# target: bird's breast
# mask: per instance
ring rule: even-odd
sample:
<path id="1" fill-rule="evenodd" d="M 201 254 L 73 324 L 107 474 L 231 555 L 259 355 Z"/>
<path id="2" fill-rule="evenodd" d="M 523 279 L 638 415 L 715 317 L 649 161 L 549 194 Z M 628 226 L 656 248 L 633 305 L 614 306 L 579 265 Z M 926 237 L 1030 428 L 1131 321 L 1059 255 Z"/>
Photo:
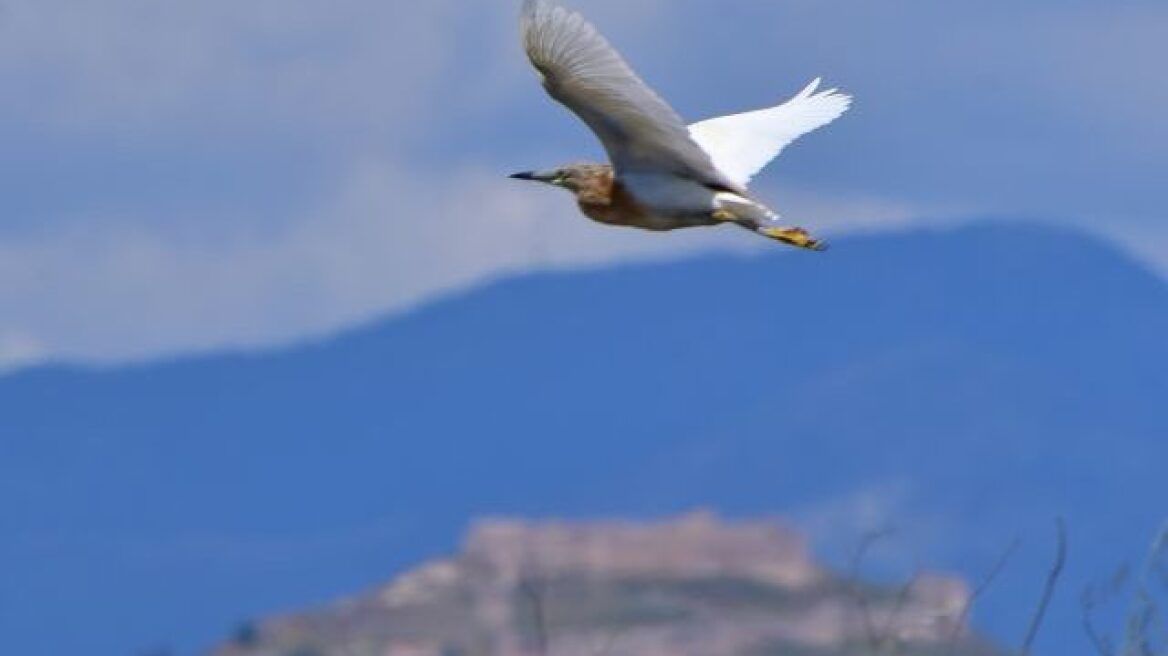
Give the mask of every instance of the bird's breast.
<path id="1" fill-rule="evenodd" d="M 651 218 L 643 207 L 621 182 L 615 180 L 609 187 L 604 194 L 581 194 L 579 198 L 580 209 L 585 215 L 594 220 L 605 224 L 641 227 L 646 227 Z"/>
<path id="2" fill-rule="evenodd" d="M 602 223 L 660 231 L 711 224 L 715 192 L 697 182 L 664 174 L 635 174 L 616 179 L 604 196 L 591 196 L 583 194 L 578 198 L 581 210 L 589 218 Z"/>

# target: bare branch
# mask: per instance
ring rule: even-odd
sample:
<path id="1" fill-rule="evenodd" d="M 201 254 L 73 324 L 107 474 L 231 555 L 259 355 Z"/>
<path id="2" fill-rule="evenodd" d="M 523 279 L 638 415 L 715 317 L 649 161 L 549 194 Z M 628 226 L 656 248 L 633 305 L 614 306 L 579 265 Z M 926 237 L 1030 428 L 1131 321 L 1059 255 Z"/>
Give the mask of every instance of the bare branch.
<path id="1" fill-rule="evenodd" d="M 1149 596 L 1141 595 L 1140 609 L 1132 623 L 1135 630 L 1132 643 L 1142 656 L 1155 656 L 1155 650 L 1152 643 L 1151 634 L 1156 619 L 1157 611 L 1154 601 Z"/>
<path id="2" fill-rule="evenodd" d="M 1164 618 L 1156 599 L 1150 592 L 1147 596 L 1148 602 L 1148 606 L 1151 612 L 1149 619 L 1149 625 L 1147 631 L 1149 635 L 1148 640 L 1159 644 L 1161 653 L 1168 651 L 1168 626 L 1165 625 Z"/>
<path id="3" fill-rule="evenodd" d="M 592 656 L 610 656 L 610 655 L 620 636 L 621 631 L 618 627 L 606 632 L 605 639 L 598 649 L 592 649 Z"/>
<path id="4" fill-rule="evenodd" d="M 1153 547 L 1149 561 L 1145 578 L 1150 580 L 1154 578 L 1158 579 L 1159 585 L 1168 593 L 1168 525 L 1161 530 L 1161 531 Z"/>
<path id="5" fill-rule="evenodd" d="M 861 588 L 861 577 L 863 564 L 870 550 L 880 542 L 889 538 L 895 533 L 892 529 L 887 527 L 882 529 L 871 531 L 862 536 L 849 566 L 850 591 L 860 612 L 868 644 L 873 654 L 879 654 L 883 651 L 884 639 L 879 633 L 873 620 L 869 600 Z"/>
<path id="6" fill-rule="evenodd" d="M 518 583 L 518 590 L 527 600 L 531 608 L 532 622 L 536 644 L 536 652 L 538 656 L 547 656 L 549 649 L 549 638 L 546 613 L 546 590 L 541 578 L 523 574 Z"/>
<path id="7" fill-rule="evenodd" d="M 920 579 L 920 568 L 918 567 L 908 581 L 900 587 L 897 593 L 892 611 L 886 621 L 882 634 L 886 640 L 892 637 L 896 624 L 900 618 L 907 604 L 912 592 L 913 588 Z"/>
<path id="8" fill-rule="evenodd" d="M 1098 631 L 1094 623 L 1094 613 L 1100 602 L 1099 596 L 1093 586 L 1089 586 L 1082 592 L 1080 603 L 1082 611 L 1082 625 L 1084 630 L 1097 652 L 1102 656 L 1115 656 L 1115 650 L 1109 638 Z"/>
<path id="9" fill-rule="evenodd" d="M 1002 552 L 989 571 L 979 582 L 965 599 L 950 636 L 947 653 L 951 655 L 954 651 L 961 632 L 968 624 L 973 605 L 983 596 L 1005 569 L 1020 547 L 1021 543 L 1020 538 L 1015 537 L 1008 547 Z"/>
<path id="10" fill-rule="evenodd" d="M 1022 646 L 1021 655 L 1026 656 L 1032 653 L 1033 644 L 1041 628 L 1065 566 L 1067 555 L 1066 521 L 1061 517 L 1056 520 L 1057 540 L 1056 558 L 1046 579 L 1042 596 L 1033 616 Z"/>
<path id="11" fill-rule="evenodd" d="M 1126 621 L 1123 654 L 1147 655 L 1151 656 L 1155 653 L 1152 634 L 1158 629 L 1162 630 L 1157 602 L 1151 591 L 1150 584 L 1161 568 L 1163 561 L 1168 555 L 1168 527 L 1164 527 L 1157 535 L 1135 582 L 1134 599 Z"/>
<path id="12" fill-rule="evenodd" d="M 1168 590 L 1168 558 L 1165 562 L 1158 563 L 1155 567 L 1155 573 L 1159 580 L 1160 586 L 1167 590 Z"/>

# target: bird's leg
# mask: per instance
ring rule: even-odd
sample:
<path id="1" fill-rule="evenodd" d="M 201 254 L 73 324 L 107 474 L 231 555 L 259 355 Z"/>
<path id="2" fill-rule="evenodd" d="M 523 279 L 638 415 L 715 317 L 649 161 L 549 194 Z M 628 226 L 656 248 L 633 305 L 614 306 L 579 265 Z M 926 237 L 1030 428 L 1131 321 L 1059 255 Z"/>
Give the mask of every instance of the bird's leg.
<path id="1" fill-rule="evenodd" d="M 773 239 L 801 248 L 818 251 L 827 250 L 827 244 L 811 236 L 805 229 L 797 227 L 781 227 L 776 225 L 779 215 L 761 204 L 733 193 L 723 192 L 715 196 L 716 205 L 710 216 L 715 222 L 733 222 L 744 228 Z"/>
<path id="2" fill-rule="evenodd" d="M 804 249 L 816 251 L 824 251 L 828 249 L 827 243 L 811 236 L 805 229 L 797 227 L 788 228 L 773 226 L 758 226 L 754 228 L 757 233 L 775 240 Z"/>

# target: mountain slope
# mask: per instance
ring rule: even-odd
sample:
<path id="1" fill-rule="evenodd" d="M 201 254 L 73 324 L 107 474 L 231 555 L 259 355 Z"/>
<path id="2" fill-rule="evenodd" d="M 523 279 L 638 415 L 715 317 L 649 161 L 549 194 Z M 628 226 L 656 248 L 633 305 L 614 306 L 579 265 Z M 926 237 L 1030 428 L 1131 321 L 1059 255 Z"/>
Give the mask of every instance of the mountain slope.
<path id="1" fill-rule="evenodd" d="M 913 514 L 952 519 L 929 554 L 965 568 L 981 566 L 1015 534 L 1065 513 L 1078 536 L 1073 564 L 1079 575 L 1104 575 L 1166 515 L 1168 444 L 1168 286 L 1103 245 L 1083 237 L 1030 227 L 984 226 L 953 231 L 852 239 L 824 257 L 785 253 L 754 259 L 719 258 L 591 272 L 537 275 L 505 281 L 323 343 L 270 354 L 218 357 L 108 371 L 46 368 L 0 379 L 0 530 L 0 632 L 25 653 L 125 653 L 157 643 L 206 644 L 242 617 L 319 600 L 387 578 L 396 568 L 448 550 L 467 519 L 484 513 L 653 515 L 708 504 L 735 515 L 802 507 L 888 485 L 910 490 Z M 1020 623 L 1008 597 L 985 621 L 1002 630 Z M 66 616 L 74 631 L 55 630 Z"/>

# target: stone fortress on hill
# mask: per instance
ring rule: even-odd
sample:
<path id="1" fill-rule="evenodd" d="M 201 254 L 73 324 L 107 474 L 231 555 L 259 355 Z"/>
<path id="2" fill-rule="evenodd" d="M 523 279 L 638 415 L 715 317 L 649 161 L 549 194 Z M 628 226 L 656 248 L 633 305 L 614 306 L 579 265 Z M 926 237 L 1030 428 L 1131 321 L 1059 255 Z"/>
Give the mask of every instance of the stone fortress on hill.
<path id="1" fill-rule="evenodd" d="M 704 511 L 671 520 L 649 523 L 618 521 L 574 522 L 531 522 L 499 519 L 478 521 L 471 529 L 460 554 L 415 568 L 379 589 L 316 611 L 274 618 L 247 625 L 215 652 L 216 656 L 656 656 L 808 655 L 827 656 L 873 653 L 894 644 L 913 654 L 998 655 L 963 624 L 969 588 L 957 578 L 921 574 L 905 587 L 887 588 L 849 580 L 813 562 L 805 538 L 777 521 L 726 522 Z"/>
<path id="2" fill-rule="evenodd" d="M 466 542 L 465 556 L 488 564 L 503 576 L 517 577 L 533 568 L 600 578 L 654 578 L 680 580 L 708 577 L 731 577 L 771 582 L 777 585 L 797 588 L 818 582 L 824 574 L 811 560 L 806 540 L 800 535 L 777 522 L 725 524 L 710 512 L 696 512 L 676 520 L 658 523 L 609 522 L 580 523 L 562 522 L 530 523 L 521 521 L 491 520 L 481 522 L 473 527 Z"/>

